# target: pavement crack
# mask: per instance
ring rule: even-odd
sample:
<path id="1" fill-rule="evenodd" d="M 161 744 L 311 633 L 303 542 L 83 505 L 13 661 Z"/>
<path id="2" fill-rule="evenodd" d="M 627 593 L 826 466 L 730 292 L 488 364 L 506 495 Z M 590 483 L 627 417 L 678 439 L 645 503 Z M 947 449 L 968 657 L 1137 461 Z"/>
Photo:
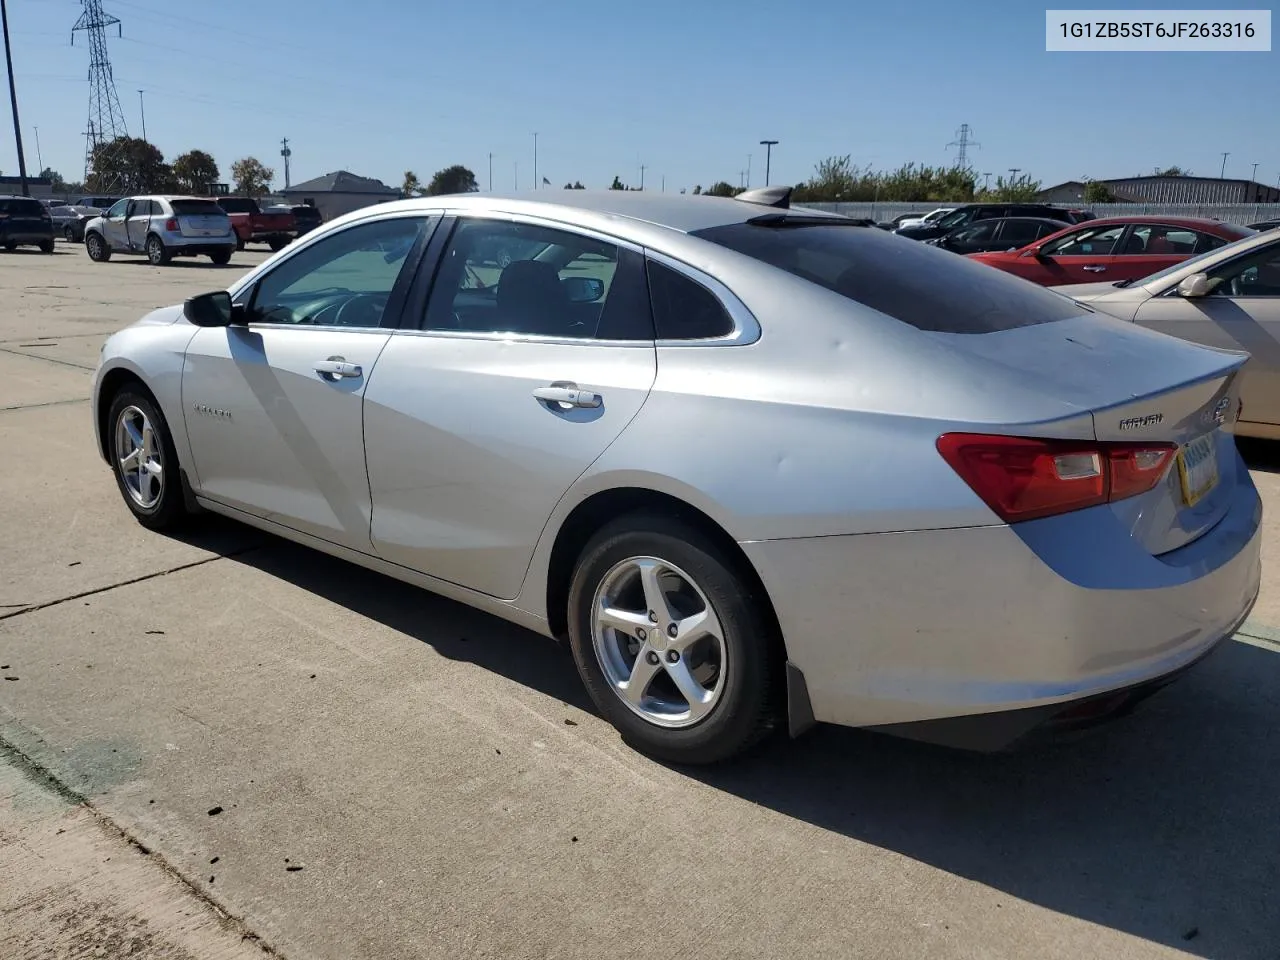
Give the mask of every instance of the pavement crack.
<path id="1" fill-rule="evenodd" d="M 258 544 L 175 566 L 159 571 L 85 591 L 72 595 L 27 606 L 7 612 L 0 612 L 0 621 L 28 614 L 76 600 L 110 591 L 119 588 L 155 579 L 223 559 L 236 557 L 262 548 L 263 544 Z"/>
<path id="2" fill-rule="evenodd" d="M 285 954 L 251 929 L 243 917 L 236 915 L 189 879 L 162 855 L 142 842 L 140 838 L 99 809 L 90 799 L 61 780 L 55 772 L 0 734 L 0 758 L 8 762 L 34 783 L 42 785 L 61 799 L 86 811 L 101 829 L 126 843 L 139 854 L 154 863 L 163 873 L 183 887 L 201 903 L 214 913 L 225 926 L 240 936 L 242 940 L 251 942 L 267 956 L 284 960 Z"/>
<path id="3" fill-rule="evenodd" d="M 0 406 L 0 412 L 16 411 L 61 405 L 88 403 L 88 398 L 76 398 L 72 399 L 57 400 L 35 403 Z"/>
<path id="4" fill-rule="evenodd" d="M 96 368 L 91 365 L 86 365 L 65 360 L 48 357 L 0 346 L 0 352 L 58 365 L 65 366 L 84 371 L 93 372 Z"/>

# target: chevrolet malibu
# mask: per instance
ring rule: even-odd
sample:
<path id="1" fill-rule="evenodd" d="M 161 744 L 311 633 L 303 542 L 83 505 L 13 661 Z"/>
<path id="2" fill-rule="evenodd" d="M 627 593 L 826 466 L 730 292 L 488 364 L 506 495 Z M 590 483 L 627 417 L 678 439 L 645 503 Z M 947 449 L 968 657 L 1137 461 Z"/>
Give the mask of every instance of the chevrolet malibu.
<path id="1" fill-rule="evenodd" d="M 1233 442 L 1243 353 L 1206 348 L 1115 320 L 1039 286 L 857 221 L 791 209 L 785 189 L 728 199 L 619 192 L 540 198 L 469 195 L 400 201 L 350 213 L 290 245 L 229 287 L 154 312 L 107 340 L 92 388 L 97 442 L 128 508 L 145 527 L 170 531 L 199 509 L 224 515 L 439 593 L 567 642 L 593 702 L 630 745 L 664 760 L 700 764 L 732 757 L 783 725 L 794 734 L 821 720 L 980 749 L 1002 748 L 1033 731 L 1091 722 L 1121 711 L 1208 653 L 1246 618 L 1258 592 L 1260 501 Z M 504 265 L 490 255 L 496 248 L 521 251 Z"/>

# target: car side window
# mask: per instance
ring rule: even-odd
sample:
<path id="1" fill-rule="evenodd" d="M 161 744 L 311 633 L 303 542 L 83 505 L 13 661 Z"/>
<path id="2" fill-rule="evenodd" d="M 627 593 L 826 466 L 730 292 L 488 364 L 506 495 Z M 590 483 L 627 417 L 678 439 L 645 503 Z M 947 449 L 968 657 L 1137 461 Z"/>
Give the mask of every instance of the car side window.
<path id="1" fill-rule="evenodd" d="M 1124 255 L 1178 255 L 1189 256 L 1195 251 L 1197 242 L 1197 232 L 1188 229 L 1158 224 L 1139 224 L 1132 229 L 1123 249 L 1120 253 Z"/>
<path id="2" fill-rule="evenodd" d="M 1126 228 L 1121 225 L 1085 228 L 1054 241 L 1042 248 L 1041 253 L 1048 256 L 1094 256 L 1109 255 L 1113 253 L 1116 243 Z"/>
<path id="3" fill-rule="evenodd" d="M 1272 245 L 1257 253 L 1240 259 L 1221 268 L 1210 275 L 1210 281 L 1213 286 L 1211 296 L 1252 298 L 1263 297 L 1280 297 L 1280 245 Z"/>
<path id="4" fill-rule="evenodd" d="M 994 236 L 999 219 L 978 222 L 955 231 L 949 236 L 950 242 L 962 244 L 982 242 L 990 239 Z"/>
<path id="5" fill-rule="evenodd" d="M 711 290 L 689 277 L 651 258 L 647 265 L 648 278 L 656 335 L 659 340 L 701 340 L 727 336 L 733 332 L 734 323 L 726 308 Z"/>
<path id="6" fill-rule="evenodd" d="M 468 334 L 508 333 L 542 337 L 580 339 L 651 340 L 653 335 L 641 255 L 603 240 L 541 225 L 477 218 L 461 218 L 457 224 L 442 256 L 430 295 L 423 324 L 425 330 Z"/>
<path id="7" fill-rule="evenodd" d="M 1036 223 L 1013 219 L 1003 221 L 1003 228 L 999 236 L 1001 242 L 1013 247 L 1020 247 L 1035 240 L 1042 235 L 1039 231 L 1041 225 Z"/>
<path id="8" fill-rule="evenodd" d="M 129 202 L 127 198 L 119 201 L 112 205 L 107 211 L 105 217 L 116 219 L 123 218 L 126 214 Z"/>
<path id="9" fill-rule="evenodd" d="M 257 323 L 374 328 L 384 325 L 384 314 L 407 259 L 430 221 L 422 217 L 397 217 L 366 222 L 331 235 L 291 256 L 257 281 L 248 308 L 248 322 Z"/>

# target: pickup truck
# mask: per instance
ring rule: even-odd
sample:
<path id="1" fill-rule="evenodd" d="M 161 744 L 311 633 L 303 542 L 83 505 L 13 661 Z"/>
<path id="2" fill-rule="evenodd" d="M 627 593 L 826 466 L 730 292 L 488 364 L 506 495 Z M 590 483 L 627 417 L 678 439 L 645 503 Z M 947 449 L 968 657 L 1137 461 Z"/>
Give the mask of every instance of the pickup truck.
<path id="1" fill-rule="evenodd" d="M 281 249 L 296 237 L 295 218 L 291 212 L 263 212 L 255 199 L 248 197 L 219 197 L 216 202 L 228 214 L 237 237 L 237 249 L 243 250 L 246 244 L 252 242 L 267 244 L 273 252 Z"/>

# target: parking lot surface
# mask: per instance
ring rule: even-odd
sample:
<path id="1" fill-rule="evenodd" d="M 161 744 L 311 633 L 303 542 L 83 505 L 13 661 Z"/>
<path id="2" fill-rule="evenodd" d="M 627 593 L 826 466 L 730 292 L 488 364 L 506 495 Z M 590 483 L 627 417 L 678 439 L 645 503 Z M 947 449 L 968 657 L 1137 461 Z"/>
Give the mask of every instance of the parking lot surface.
<path id="1" fill-rule="evenodd" d="M 213 517 L 181 540 L 149 533 L 131 519 L 93 445 L 87 396 L 102 339 L 152 308 L 225 285 L 265 253 L 240 252 L 225 269 L 198 260 L 157 268 L 129 258 L 91 264 L 80 247 L 59 243 L 56 255 L 0 254 L 0 530 L 0 953 L 7 958 L 78 956 L 85 945 L 124 944 L 108 956 L 348 958 L 471 957 L 1137 958 L 1171 956 L 1275 958 L 1280 936 L 1278 796 L 1280 792 L 1280 585 L 1277 581 L 1280 454 L 1265 444 L 1245 448 L 1268 509 L 1263 594 L 1243 634 L 1130 717 L 1076 742 L 981 757 L 836 728 L 771 743 L 744 762 L 711 770 L 672 770 L 631 752 L 591 709 L 567 654 L 551 642 L 438 597 Z"/>

